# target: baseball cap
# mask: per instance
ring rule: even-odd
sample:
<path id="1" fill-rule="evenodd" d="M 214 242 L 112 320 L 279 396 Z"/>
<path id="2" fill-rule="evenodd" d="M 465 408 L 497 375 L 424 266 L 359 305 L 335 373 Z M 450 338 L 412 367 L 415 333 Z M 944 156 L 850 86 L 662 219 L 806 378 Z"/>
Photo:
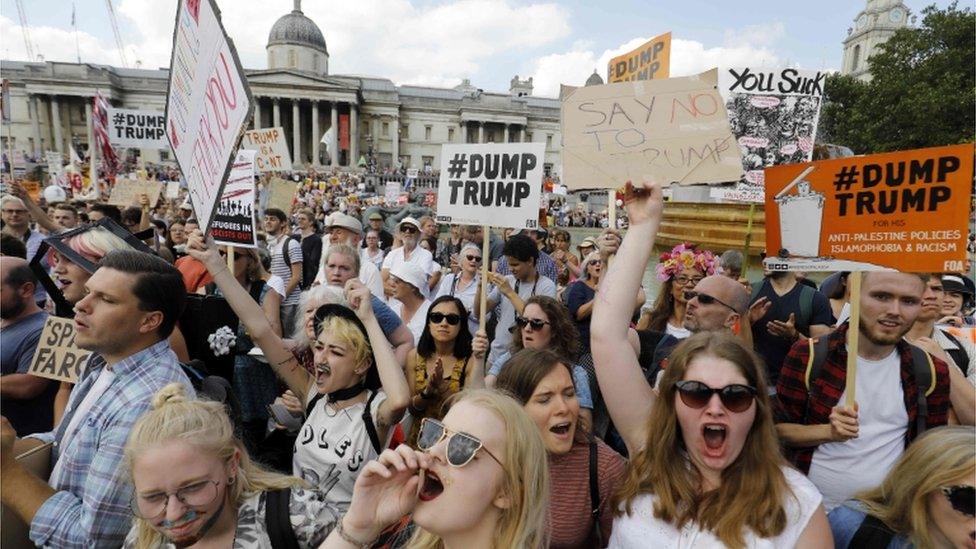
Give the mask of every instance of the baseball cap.
<path id="1" fill-rule="evenodd" d="M 362 225 L 360 221 L 354 217 L 343 213 L 334 213 L 328 220 L 328 228 L 339 227 L 352 231 L 357 234 L 362 234 Z"/>
<path id="2" fill-rule="evenodd" d="M 383 221 L 384 219 L 382 215 L 378 212 L 373 212 L 368 216 L 368 220 L 378 220 Z"/>

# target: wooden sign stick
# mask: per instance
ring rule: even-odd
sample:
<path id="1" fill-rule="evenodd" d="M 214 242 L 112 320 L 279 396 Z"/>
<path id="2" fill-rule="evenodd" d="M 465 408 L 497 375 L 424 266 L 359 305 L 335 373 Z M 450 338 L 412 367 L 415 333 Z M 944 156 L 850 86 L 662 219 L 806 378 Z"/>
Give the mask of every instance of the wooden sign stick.
<path id="1" fill-rule="evenodd" d="M 850 290 L 850 313 L 847 348 L 847 363 L 845 393 L 845 406 L 853 407 L 855 402 L 856 378 L 858 351 L 859 331 L 861 272 L 853 271 L 849 274 L 848 283 Z"/>
<path id="2" fill-rule="evenodd" d="M 491 228 L 486 225 L 483 229 L 482 256 L 481 277 L 480 309 L 479 314 L 479 329 L 485 329 L 486 325 L 487 294 L 488 290 L 488 266 L 490 262 L 489 255 L 490 232 Z"/>
<path id="3" fill-rule="evenodd" d="M 226 256 L 228 268 L 233 276 L 235 276 L 235 271 L 234 267 L 235 259 L 235 250 L 234 246 L 228 246 L 227 249 L 227 256 Z"/>

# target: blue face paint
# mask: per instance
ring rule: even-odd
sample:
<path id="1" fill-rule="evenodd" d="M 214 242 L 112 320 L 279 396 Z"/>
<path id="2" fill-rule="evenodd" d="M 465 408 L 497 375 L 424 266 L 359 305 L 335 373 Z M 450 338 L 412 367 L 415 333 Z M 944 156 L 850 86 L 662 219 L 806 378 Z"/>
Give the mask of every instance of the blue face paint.
<path id="1" fill-rule="evenodd" d="M 159 527 L 168 529 L 173 528 L 178 525 L 181 525 L 196 519 L 198 515 L 195 509 L 187 509 L 184 515 L 175 520 L 171 520 L 165 519 L 158 524 Z"/>

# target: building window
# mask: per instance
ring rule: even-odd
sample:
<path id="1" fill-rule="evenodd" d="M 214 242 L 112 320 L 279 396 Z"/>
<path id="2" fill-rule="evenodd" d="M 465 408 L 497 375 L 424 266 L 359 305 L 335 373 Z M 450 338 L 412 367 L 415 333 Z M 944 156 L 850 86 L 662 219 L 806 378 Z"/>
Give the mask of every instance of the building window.
<path id="1" fill-rule="evenodd" d="M 293 49 L 289 49 L 288 54 L 288 68 L 295 68 L 297 65 L 297 52 Z"/>
<path id="2" fill-rule="evenodd" d="M 432 127 L 428 125 L 429 126 L 425 126 L 425 141 L 430 141 L 432 136 Z"/>
<path id="3" fill-rule="evenodd" d="M 423 167 L 426 173 L 430 173 L 430 171 L 434 162 L 434 156 L 422 156 Z"/>
<path id="4" fill-rule="evenodd" d="M 533 133 L 531 132 L 526 132 L 526 142 L 533 142 Z"/>
<path id="5" fill-rule="evenodd" d="M 854 47 L 852 64 L 851 69 L 852 71 L 856 71 L 858 68 L 860 57 L 861 51 L 861 47 L 859 44 Z"/>
<path id="6" fill-rule="evenodd" d="M 552 146 L 552 134 L 547 134 L 546 139 L 546 145 L 547 149 L 551 148 Z"/>
<path id="7" fill-rule="evenodd" d="M 454 128 L 448 128 L 448 137 L 447 141 L 449 142 L 453 142 L 454 140 L 455 131 Z"/>
<path id="8" fill-rule="evenodd" d="M 389 123 L 387 122 L 383 122 L 382 125 L 382 134 L 385 138 L 389 136 Z"/>

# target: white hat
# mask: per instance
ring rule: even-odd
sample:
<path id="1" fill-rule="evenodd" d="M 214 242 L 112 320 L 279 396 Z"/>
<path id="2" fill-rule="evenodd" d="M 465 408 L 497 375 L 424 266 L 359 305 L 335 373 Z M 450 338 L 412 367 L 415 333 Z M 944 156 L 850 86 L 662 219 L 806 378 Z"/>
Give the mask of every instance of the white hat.
<path id="1" fill-rule="evenodd" d="M 415 227 L 420 232 L 421 227 L 419 222 L 414 218 L 410 216 L 403 218 L 397 226 L 399 228 L 406 224 L 409 224 Z"/>
<path id="2" fill-rule="evenodd" d="M 187 197 L 184 201 L 180 206 L 180 209 L 191 210 L 193 210 L 193 208 L 190 200 L 188 196 Z"/>
<path id="3" fill-rule="evenodd" d="M 427 274 L 418 266 L 412 263 L 400 263 L 391 267 L 390 274 L 418 289 L 425 299 L 428 297 L 428 291 Z"/>
<path id="4" fill-rule="evenodd" d="M 343 213 L 333 213 L 327 220 L 327 225 L 329 228 L 340 227 L 351 231 L 357 234 L 362 234 L 363 231 L 361 222 L 354 217 Z"/>
<path id="5" fill-rule="evenodd" d="M 67 197 L 66 193 L 63 188 L 57 185 L 50 185 L 44 188 L 43 194 L 45 201 L 50 204 L 52 203 L 65 201 Z"/>

